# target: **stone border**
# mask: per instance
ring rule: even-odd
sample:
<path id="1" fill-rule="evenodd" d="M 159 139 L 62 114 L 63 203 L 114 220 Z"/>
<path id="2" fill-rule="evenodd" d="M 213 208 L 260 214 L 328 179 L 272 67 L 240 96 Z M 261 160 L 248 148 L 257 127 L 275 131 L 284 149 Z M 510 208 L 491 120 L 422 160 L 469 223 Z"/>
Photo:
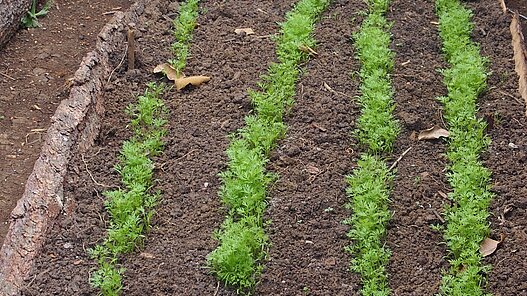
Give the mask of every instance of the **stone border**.
<path id="1" fill-rule="evenodd" d="M 34 261 L 45 241 L 46 233 L 60 213 L 72 213 L 63 193 L 63 182 L 69 162 L 75 153 L 81 153 L 91 146 L 99 131 L 101 118 L 104 111 L 103 92 L 105 83 L 112 71 L 112 66 L 109 60 L 111 56 L 121 56 L 125 53 L 127 29 L 127 24 L 136 22 L 145 9 L 145 0 L 138 0 L 126 13 L 118 12 L 110 22 L 106 24 L 99 34 L 95 49 L 84 58 L 72 81 L 69 97 L 61 102 L 52 118 L 40 155 L 26 184 L 25 191 L 11 214 L 11 223 L 0 252 L 0 295 L 7 296 L 19 295 L 21 289 L 33 266 Z"/>

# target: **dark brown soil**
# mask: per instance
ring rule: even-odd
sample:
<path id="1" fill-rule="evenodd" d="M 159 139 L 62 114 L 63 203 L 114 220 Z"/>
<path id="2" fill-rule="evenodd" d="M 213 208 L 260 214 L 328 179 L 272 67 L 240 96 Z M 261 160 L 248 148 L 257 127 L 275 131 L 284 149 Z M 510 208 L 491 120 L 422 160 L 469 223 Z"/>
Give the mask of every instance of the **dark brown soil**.
<path id="1" fill-rule="evenodd" d="M 270 62 L 274 60 L 274 43 L 268 38 L 240 37 L 233 33 L 236 28 L 251 27 L 261 36 L 277 33 L 278 25 L 294 1 L 258 1 L 245 0 L 224 2 L 212 1 L 201 1 L 202 14 L 199 20 L 200 26 L 195 32 L 191 52 L 193 57 L 186 66 L 189 74 L 205 74 L 213 77 L 210 83 L 194 91 L 183 94 L 174 93 L 168 102 L 171 113 L 169 136 L 165 154 L 160 160 L 164 169 L 157 175 L 160 180 L 159 187 L 164 194 L 153 229 L 148 235 L 143 252 L 154 256 L 128 256 L 123 265 L 128 271 L 125 281 L 125 295 L 233 295 L 232 290 L 221 287 L 205 267 L 206 257 L 218 244 L 212 238 L 213 231 L 217 229 L 225 216 L 217 193 L 220 185 L 217 175 L 227 167 L 225 151 L 228 145 L 228 135 L 244 125 L 243 118 L 251 109 L 247 94 L 247 88 L 255 88 L 260 75 L 265 72 Z"/>
<path id="2" fill-rule="evenodd" d="M 492 265 L 492 271 L 489 276 L 488 290 L 497 296 L 527 295 L 527 217 L 527 189 L 525 180 L 527 180 L 527 120 L 525 114 L 525 106 L 521 99 L 517 90 L 517 76 L 513 73 L 514 65 L 508 26 L 510 22 L 510 16 L 505 16 L 497 12 L 497 4 L 491 0 L 476 2 L 469 6 L 476 11 L 474 18 L 477 28 L 474 37 L 482 46 L 482 55 L 490 58 L 490 69 L 492 73 L 488 81 L 489 89 L 480 99 L 481 115 L 492 119 L 489 134 L 492 140 L 492 144 L 483 158 L 485 166 L 493 172 L 493 190 L 496 194 L 490 210 L 491 216 L 491 238 L 500 239 L 500 235 L 506 235 L 503 242 L 496 253 L 486 258 L 485 262 Z"/>
<path id="3" fill-rule="evenodd" d="M 156 178 L 163 197 L 143 249 L 122 259 L 126 269 L 124 295 L 233 295 L 233 291 L 219 285 L 205 267 L 206 255 L 217 246 L 211 235 L 226 215 L 216 194 L 220 185 L 217 174 L 226 168 L 227 135 L 243 125 L 243 118 L 251 109 L 246 89 L 255 87 L 259 77 L 274 59 L 274 43 L 264 36 L 277 32 L 277 24 L 294 1 L 209 1 L 201 1 L 202 11 L 193 41 L 186 74 L 205 74 L 214 79 L 197 89 L 166 93 L 165 100 L 170 110 L 169 132 L 165 153 L 157 159 Z M 346 236 L 347 227 L 340 223 L 352 213 L 343 208 L 346 201 L 344 176 L 353 170 L 360 149 L 351 135 L 359 110 L 353 99 L 358 93 L 356 76 L 352 75 L 358 68 L 350 38 L 360 23 L 363 1 L 335 0 L 324 15 L 315 32 L 318 55 L 308 62 L 297 88 L 296 103 L 285 120 L 289 127 L 286 137 L 272 154 L 269 169 L 279 173 L 280 178 L 271 190 L 267 216 L 272 222 L 267 229 L 272 242 L 267 264 L 256 290 L 256 295 L 358 295 L 360 280 L 348 270 L 351 258 L 342 250 L 349 242 Z M 388 269 L 393 295 L 434 295 L 438 290 L 442 270 L 447 268 L 442 234 L 432 231 L 430 224 L 442 224 L 443 194 L 449 191 L 444 175 L 447 163 L 443 155 L 446 148 L 444 141 L 416 141 L 416 133 L 433 125 L 444 126 L 437 97 L 447 93 L 437 69 L 445 67 L 435 21 L 434 8 L 430 1 L 394 0 L 388 18 L 394 22 L 392 47 L 397 54 L 393 78 L 397 107 L 395 112 L 403 127 L 390 162 L 411 146 L 410 152 L 398 163 L 391 201 L 392 219 L 389 225 L 387 242 L 393 254 Z M 161 10 L 149 8 L 148 24 L 139 28 L 140 65 L 138 70 L 126 73 L 120 67 L 106 88 L 106 119 L 95 147 L 85 155 L 78 155 L 70 167 L 64 195 L 78 203 L 74 215 L 61 217 L 51 233 L 23 295 L 95 295 L 96 291 L 88 286 L 89 272 L 96 267 L 85 251 L 102 240 L 108 218 L 102 206 L 102 191 L 120 184 L 113 169 L 122 141 L 130 135 L 123 110 L 145 87 L 146 82 L 160 79 L 149 73 L 154 66 L 170 58 L 170 18 L 175 16 L 177 2 L 158 0 L 150 3 L 151 8 L 160 3 Z M 488 131 L 493 143 L 482 159 L 492 171 L 496 197 L 491 207 L 492 237 L 507 236 L 497 252 L 485 259 L 494 268 L 489 277 L 488 291 L 500 296 L 527 295 L 527 255 L 525 167 L 527 122 L 518 93 L 508 27 L 511 15 L 504 15 L 496 0 L 467 2 L 475 11 L 475 37 L 490 62 L 489 90 L 480 98 L 481 114 L 489 123 Z M 242 27 L 252 27 L 258 36 L 237 36 L 232 31 Z M 118 64 L 122 56 L 116 56 L 113 61 Z"/>
<path id="4" fill-rule="evenodd" d="M 392 29 L 393 35 L 392 47 L 396 54 L 393 81 L 397 106 L 395 112 L 402 128 L 394 150 L 394 157 L 399 157 L 406 149 L 411 149 L 398 164 L 393 189 L 390 209 L 394 212 L 388 228 L 387 243 L 393 253 L 389 265 L 390 287 L 395 295 L 434 295 L 438 290 L 442 270 L 445 266 L 445 247 L 442 243 L 442 234 L 431 229 L 431 224 L 440 224 L 443 206 L 447 200 L 441 196 L 439 192 L 448 192 L 444 169 L 446 165 L 445 152 L 446 146 L 444 140 L 416 141 L 419 131 L 436 126 L 446 128 L 442 119 L 442 107 L 436 98 L 446 94 L 446 89 L 443 85 L 441 76 L 436 70 L 445 67 L 441 51 L 441 43 L 436 26 L 430 22 L 437 22 L 433 2 L 423 1 L 418 5 L 412 0 L 397 0 L 391 3 L 391 10 L 387 17 L 394 22 Z"/>
<path id="5" fill-rule="evenodd" d="M 26 181 L 40 152 L 44 134 L 50 123 L 50 118 L 61 100 L 67 97 L 69 92 L 68 81 L 77 69 L 83 56 L 94 47 L 98 32 L 112 15 L 103 13 L 115 10 L 126 10 L 133 1 L 129 0 L 82 1 L 68 0 L 55 0 L 49 15 L 39 20 L 43 27 L 34 29 L 21 29 L 17 34 L 0 53 L 0 188 L 0 242 L 2 242 L 7 232 L 10 214 L 17 201 L 22 195 Z"/>
<path id="6" fill-rule="evenodd" d="M 260 74 L 264 73 L 274 56 L 274 43 L 267 35 L 277 33 L 277 24 L 291 7 L 292 0 L 276 3 L 272 1 L 241 1 L 224 3 L 202 1 L 202 12 L 191 48 L 192 57 L 187 64 L 187 74 L 204 74 L 212 77 L 212 81 L 196 90 L 167 94 L 166 101 L 171 113 L 170 125 L 165 154 L 157 161 L 160 165 L 156 178 L 160 180 L 158 187 L 164 195 L 142 252 L 125 259 L 124 266 L 128 271 L 125 280 L 125 295 L 142 295 L 146 292 L 152 295 L 212 295 L 217 288 L 215 280 L 204 267 L 205 257 L 216 245 L 211 234 L 223 220 L 224 214 L 217 196 L 219 185 L 217 174 L 225 169 L 226 156 L 224 152 L 228 144 L 227 135 L 243 125 L 243 117 L 250 109 L 246 88 L 255 88 Z M 176 5 L 167 11 L 153 11 L 149 17 L 152 25 L 144 28 L 139 44 L 143 51 L 142 57 L 145 65 L 133 73 L 117 73 L 117 79 L 108 87 L 106 120 L 98 143 L 84 159 L 80 155 L 72 167 L 65 194 L 78 202 L 79 206 L 73 217 L 61 219 L 52 232 L 42 255 L 38 261 L 35 273 L 28 283 L 27 295 L 72 295 L 91 295 L 96 292 L 88 286 L 89 271 L 95 268 L 94 262 L 87 257 L 86 249 L 103 239 L 106 218 L 102 204 L 102 186 L 94 186 L 86 167 L 95 179 L 108 185 L 118 186 L 118 179 L 112 168 L 115 163 L 120 144 L 129 134 L 125 127 L 124 107 L 143 89 L 145 81 L 156 80 L 149 73 L 154 66 L 170 58 L 171 35 L 169 17 L 174 16 Z M 252 27 L 260 37 L 237 36 L 233 30 L 240 27 Z M 233 292 L 221 289 L 218 295 L 227 295 Z M 166 7 L 170 1 L 161 1 L 161 7 Z"/>

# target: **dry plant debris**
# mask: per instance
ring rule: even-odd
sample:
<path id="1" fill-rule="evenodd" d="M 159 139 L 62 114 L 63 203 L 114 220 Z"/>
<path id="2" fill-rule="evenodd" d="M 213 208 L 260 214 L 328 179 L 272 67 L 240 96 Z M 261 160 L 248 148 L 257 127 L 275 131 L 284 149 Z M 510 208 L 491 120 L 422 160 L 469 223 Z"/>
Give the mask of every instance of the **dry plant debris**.
<path id="1" fill-rule="evenodd" d="M 442 137 L 447 138 L 449 137 L 449 132 L 446 130 L 442 128 L 435 126 L 434 127 L 424 130 L 420 131 L 419 135 L 418 136 L 418 140 L 425 140 L 438 139 Z"/>
<path id="2" fill-rule="evenodd" d="M 165 74 L 168 79 L 174 81 L 177 90 L 180 90 L 184 88 L 189 85 L 198 86 L 209 81 L 210 81 L 211 77 L 201 75 L 197 76 L 191 76 L 187 77 L 182 73 L 178 73 L 174 67 L 168 63 L 164 63 L 155 67 L 153 73 L 161 73 Z"/>

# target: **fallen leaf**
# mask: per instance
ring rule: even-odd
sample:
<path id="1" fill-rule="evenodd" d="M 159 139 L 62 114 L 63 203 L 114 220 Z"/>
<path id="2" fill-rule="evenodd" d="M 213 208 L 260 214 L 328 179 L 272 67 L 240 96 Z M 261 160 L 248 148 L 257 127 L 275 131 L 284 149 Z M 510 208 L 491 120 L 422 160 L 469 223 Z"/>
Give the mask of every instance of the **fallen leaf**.
<path id="1" fill-rule="evenodd" d="M 449 132 L 446 130 L 436 126 L 432 127 L 432 128 L 420 131 L 419 135 L 418 136 L 418 140 L 424 140 L 437 139 L 441 137 L 445 137 L 445 138 L 449 137 Z"/>
<path id="2" fill-rule="evenodd" d="M 180 90 L 191 84 L 195 86 L 199 86 L 203 83 L 210 81 L 211 78 L 206 76 L 193 76 L 185 77 L 182 73 L 178 74 L 176 70 L 168 63 L 164 63 L 156 66 L 153 72 L 156 73 L 164 73 L 168 79 L 174 81 L 176 86 L 177 90 Z"/>
<path id="3" fill-rule="evenodd" d="M 484 258 L 494 253 L 496 250 L 499 244 L 503 241 L 504 237 L 505 236 L 501 235 L 500 240 L 501 241 L 497 241 L 489 238 L 485 238 L 481 244 L 480 247 L 480 252 Z"/>
<path id="4" fill-rule="evenodd" d="M 245 33 L 247 35 L 251 35 L 255 34 L 255 33 L 252 28 L 237 28 L 239 29 L 235 29 L 234 31 L 236 34 L 240 34 Z"/>
<path id="5" fill-rule="evenodd" d="M 174 81 L 179 78 L 181 78 L 182 75 L 177 73 L 177 72 L 170 64 L 166 63 L 162 64 L 161 64 L 155 67 L 153 72 L 156 73 L 164 73 L 167 77 L 169 80 L 173 80 Z"/>
<path id="6" fill-rule="evenodd" d="M 210 81 L 211 78 L 207 76 L 203 76 L 199 75 L 201 76 L 193 76 L 180 78 L 175 80 L 175 82 L 177 90 L 180 90 L 191 84 L 191 85 L 195 86 L 199 86 L 203 83 Z"/>

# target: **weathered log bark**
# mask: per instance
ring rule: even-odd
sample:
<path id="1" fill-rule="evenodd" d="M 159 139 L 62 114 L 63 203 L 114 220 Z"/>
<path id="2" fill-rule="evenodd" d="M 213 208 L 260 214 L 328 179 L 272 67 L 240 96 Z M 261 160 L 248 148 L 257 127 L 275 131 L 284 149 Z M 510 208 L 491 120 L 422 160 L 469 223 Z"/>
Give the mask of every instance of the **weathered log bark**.
<path id="1" fill-rule="evenodd" d="M 22 18 L 29 9 L 31 5 L 31 0 L 0 0 L 0 48 L 2 48 L 16 31 L 19 28 Z"/>

